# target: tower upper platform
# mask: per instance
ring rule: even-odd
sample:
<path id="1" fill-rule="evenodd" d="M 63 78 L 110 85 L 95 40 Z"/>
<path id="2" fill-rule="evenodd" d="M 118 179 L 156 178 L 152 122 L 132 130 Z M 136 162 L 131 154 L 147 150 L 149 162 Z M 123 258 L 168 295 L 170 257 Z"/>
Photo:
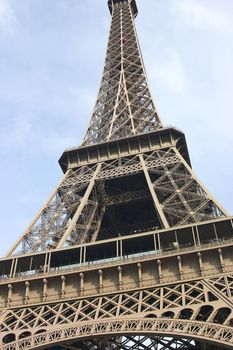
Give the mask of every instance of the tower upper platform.
<path id="1" fill-rule="evenodd" d="M 108 0 L 108 4 L 110 12 L 112 15 L 113 6 L 116 4 L 123 2 L 128 2 L 130 3 L 133 10 L 134 16 L 136 17 L 138 13 L 138 10 L 137 5 L 135 0 Z"/>

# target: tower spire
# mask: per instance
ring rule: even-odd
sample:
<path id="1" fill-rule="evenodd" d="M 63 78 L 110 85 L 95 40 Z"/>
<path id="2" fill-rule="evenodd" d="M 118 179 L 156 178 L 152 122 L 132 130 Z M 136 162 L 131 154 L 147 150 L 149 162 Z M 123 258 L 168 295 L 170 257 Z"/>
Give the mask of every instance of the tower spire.
<path id="1" fill-rule="evenodd" d="M 135 0 L 109 0 L 108 3 L 112 18 L 109 40 L 107 50 L 103 75 L 98 95 L 94 109 L 84 140 L 85 145 L 117 139 L 146 132 L 154 131 L 162 126 L 149 90 L 146 73 L 139 44 L 137 37 L 134 19 L 138 12 Z"/>
<path id="2" fill-rule="evenodd" d="M 111 15 L 114 7 L 114 6 L 119 4 L 120 3 L 125 2 L 129 2 L 131 6 L 134 16 L 136 17 L 138 13 L 138 9 L 137 7 L 136 0 L 108 0 L 108 4 Z"/>

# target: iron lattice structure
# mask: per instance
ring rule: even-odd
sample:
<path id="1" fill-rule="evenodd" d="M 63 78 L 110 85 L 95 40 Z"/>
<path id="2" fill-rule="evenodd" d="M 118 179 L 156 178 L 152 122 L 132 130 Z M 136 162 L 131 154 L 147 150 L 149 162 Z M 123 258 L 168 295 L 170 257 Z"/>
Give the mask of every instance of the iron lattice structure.
<path id="1" fill-rule="evenodd" d="M 0 344 L 2 350 L 35 349 L 73 349 L 88 350 L 113 349 L 136 350 L 194 349 L 207 350 L 233 348 L 233 311 L 232 307 L 233 285 L 232 267 L 233 223 L 232 219 L 197 178 L 192 169 L 184 134 L 175 128 L 166 128 L 162 124 L 151 97 L 135 28 L 134 20 L 138 12 L 135 0 L 109 0 L 108 4 L 112 17 L 112 21 L 103 75 L 96 103 L 83 143 L 80 147 L 65 150 L 59 161 L 64 173 L 63 178 L 45 205 L 5 257 L 0 260 Z"/>
<path id="2" fill-rule="evenodd" d="M 150 94 L 145 70 L 134 24 L 134 18 L 137 13 L 136 7 L 133 12 L 129 4 L 125 4 L 118 2 L 114 7 L 104 70 L 99 92 L 93 114 L 90 121 L 89 126 L 84 139 L 84 144 L 90 144 L 107 141 L 154 130 L 162 127 L 161 123 Z"/>

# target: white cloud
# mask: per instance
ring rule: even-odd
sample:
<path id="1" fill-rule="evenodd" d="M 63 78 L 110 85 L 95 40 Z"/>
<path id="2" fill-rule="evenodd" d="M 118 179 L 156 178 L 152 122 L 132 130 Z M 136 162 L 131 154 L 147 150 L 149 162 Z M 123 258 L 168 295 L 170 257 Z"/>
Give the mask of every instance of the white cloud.
<path id="1" fill-rule="evenodd" d="M 232 19 L 230 15 L 226 12 L 217 7 L 211 6 L 206 1 L 194 0 L 172 0 L 170 7 L 170 12 L 174 14 L 180 16 L 178 17 L 189 25 L 198 29 L 202 29 L 209 28 L 207 29 L 226 30 L 230 28 Z"/>
<path id="2" fill-rule="evenodd" d="M 13 23 L 18 21 L 12 7 L 9 0 L 0 0 L 0 28 L 7 29 L 11 29 Z"/>
<path id="3" fill-rule="evenodd" d="M 181 58 L 176 50 L 171 49 L 167 51 L 167 53 L 160 58 L 164 59 L 161 61 L 157 61 L 151 71 L 148 77 L 153 77 L 159 86 L 162 86 L 173 93 L 179 94 L 183 92 L 186 86 L 186 76 Z"/>

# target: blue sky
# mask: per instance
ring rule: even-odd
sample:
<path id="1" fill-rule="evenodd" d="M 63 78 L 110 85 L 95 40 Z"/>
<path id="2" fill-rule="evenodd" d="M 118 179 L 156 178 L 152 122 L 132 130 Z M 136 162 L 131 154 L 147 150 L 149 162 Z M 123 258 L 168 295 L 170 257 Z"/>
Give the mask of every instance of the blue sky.
<path id="1" fill-rule="evenodd" d="M 65 148 L 80 144 L 89 120 L 96 96 L 102 71 L 110 21 L 110 17 L 105 0 L 0 0 L 0 157 L 1 161 L 0 186 L 1 200 L 0 207 L 0 256 L 5 253 L 29 223 L 53 190 L 62 176 L 57 161 Z M 136 23 L 153 97 L 164 125 L 173 125 L 185 132 L 194 170 L 202 181 L 228 211 L 233 214 L 232 164 L 233 88 L 233 0 L 137 0 L 139 14 Z"/>

